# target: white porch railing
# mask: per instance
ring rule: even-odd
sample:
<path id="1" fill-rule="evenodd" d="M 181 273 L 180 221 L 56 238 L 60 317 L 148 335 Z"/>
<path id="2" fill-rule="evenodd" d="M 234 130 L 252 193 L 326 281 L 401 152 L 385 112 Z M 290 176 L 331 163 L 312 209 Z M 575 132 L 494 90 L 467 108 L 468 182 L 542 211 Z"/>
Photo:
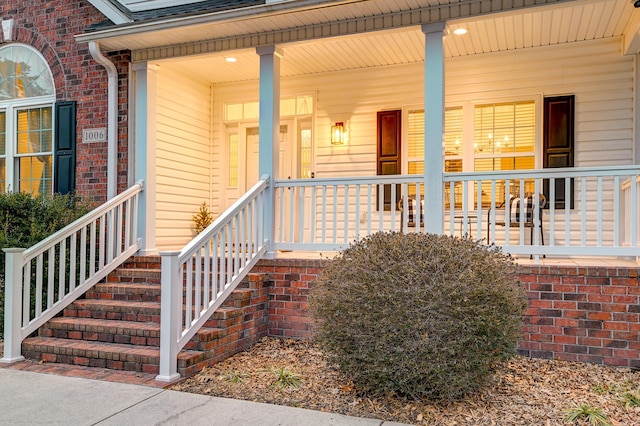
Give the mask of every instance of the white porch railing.
<path id="1" fill-rule="evenodd" d="M 219 307 L 266 251 L 266 245 L 263 226 L 264 209 L 267 180 L 263 178 L 200 234 L 179 252 L 162 252 L 161 277 L 161 317 L 160 362 L 159 373 L 156 380 L 170 382 L 180 377 L 177 371 L 177 357 L 179 352 L 204 324 L 215 310 Z"/>
<path id="2" fill-rule="evenodd" d="M 66 307 L 117 267 L 139 249 L 137 234 L 138 197 L 144 185 L 140 182 L 29 249 L 17 248 L 4 249 L 6 255 L 5 288 L 4 356 L 0 361 L 7 363 L 21 360 L 21 342 L 30 334 Z"/>
<path id="3" fill-rule="evenodd" d="M 638 256 L 639 208 L 638 198 L 640 166 L 619 167 L 550 169 L 519 171 L 444 174 L 444 233 L 452 235 L 467 234 L 474 238 L 502 246 L 506 252 L 525 255 L 598 256 Z M 414 231 L 422 229 L 422 210 L 430 208 L 428 200 L 422 200 L 424 176 L 418 175 L 290 180 L 276 181 L 276 249 L 326 251 L 340 250 L 355 240 L 377 231 Z M 531 233 L 524 223 L 508 226 L 499 226 L 509 214 L 507 201 L 513 196 L 519 197 L 522 205 L 526 194 L 540 194 L 544 190 L 547 194 L 548 204 L 541 212 L 538 208 L 539 197 L 533 197 L 533 223 L 537 223 L 542 213 L 542 233 L 537 228 Z M 565 206 L 556 201 L 556 188 L 568 194 L 573 193 Z M 383 198 L 377 195 L 387 191 L 391 200 L 400 200 L 384 207 Z M 400 208 L 412 204 L 412 215 L 407 208 Z"/>

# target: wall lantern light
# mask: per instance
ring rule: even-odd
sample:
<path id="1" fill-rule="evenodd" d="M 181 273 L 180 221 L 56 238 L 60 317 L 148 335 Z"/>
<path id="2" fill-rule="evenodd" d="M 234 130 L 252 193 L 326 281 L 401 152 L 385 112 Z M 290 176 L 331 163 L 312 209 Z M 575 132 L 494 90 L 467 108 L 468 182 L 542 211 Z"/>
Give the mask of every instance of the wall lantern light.
<path id="1" fill-rule="evenodd" d="M 336 122 L 331 128 L 331 143 L 335 145 L 343 145 L 345 142 L 345 127 L 343 122 Z"/>

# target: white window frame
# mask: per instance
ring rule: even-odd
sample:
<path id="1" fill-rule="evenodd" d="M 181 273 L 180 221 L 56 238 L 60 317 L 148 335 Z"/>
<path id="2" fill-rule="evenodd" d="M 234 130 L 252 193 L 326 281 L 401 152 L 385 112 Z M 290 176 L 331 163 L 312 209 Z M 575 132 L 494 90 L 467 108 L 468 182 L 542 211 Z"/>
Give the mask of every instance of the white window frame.
<path id="1" fill-rule="evenodd" d="M 6 153 L 5 157 L 6 171 L 5 192 L 17 191 L 19 177 L 17 173 L 19 159 L 29 155 L 21 155 L 17 153 L 17 112 L 20 110 L 37 108 L 50 107 L 52 112 L 52 126 L 55 126 L 56 119 L 55 114 L 55 96 L 40 97 L 19 99 L 0 102 L 0 110 L 5 112 L 6 122 Z M 55 164 L 54 157 L 55 144 L 54 135 L 55 129 L 52 127 L 52 151 L 43 153 L 52 157 L 52 177 L 55 177 Z M 46 195 L 53 195 L 53 184 L 51 193 Z"/>
<path id="2" fill-rule="evenodd" d="M 475 108 L 477 105 L 511 103 L 509 102 L 533 101 L 535 106 L 534 163 L 534 167 L 538 169 L 542 168 L 542 145 L 543 95 L 539 94 L 524 94 L 526 95 L 484 98 L 466 102 L 460 102 L 447 104 L 446 108 L 462 107 L 463 111 L 462 172 L 473 172 L 476 156 L 474 150 L 474 141 L 475 125 L 474 120 Z M 424 105 L 414 105 L 403 106 L 402 110 L 403 117 L 402 144 L 402 174 L 408 174 L 408 164 L 411 159 L 408 156 L 408 119 L 410 111 L 419 110 L 424 109 Z M 443 171 L 445 162 L 444 141 L 443 142 Z M 513 153 L 509 154 L 502 154 L 506 157 L 514 157 Z M 490 157 L 495 158 L 501 156 L 494 154 Z"/>

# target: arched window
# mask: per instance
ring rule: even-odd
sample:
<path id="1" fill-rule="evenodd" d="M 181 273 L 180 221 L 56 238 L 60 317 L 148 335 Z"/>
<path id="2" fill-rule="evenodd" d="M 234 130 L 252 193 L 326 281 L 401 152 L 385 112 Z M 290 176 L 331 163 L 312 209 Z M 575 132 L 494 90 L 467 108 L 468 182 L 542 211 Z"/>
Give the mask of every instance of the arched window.
<path id="1" fill-rule="evenodd" d="M 29 46 L 20 44 L 11 44 L 0 48 L 0 192 L 10 191 L 49 194 L 53 193 L 54 117 L 55 89 L 51 72 L 46 62 L 39 52 Z"/>

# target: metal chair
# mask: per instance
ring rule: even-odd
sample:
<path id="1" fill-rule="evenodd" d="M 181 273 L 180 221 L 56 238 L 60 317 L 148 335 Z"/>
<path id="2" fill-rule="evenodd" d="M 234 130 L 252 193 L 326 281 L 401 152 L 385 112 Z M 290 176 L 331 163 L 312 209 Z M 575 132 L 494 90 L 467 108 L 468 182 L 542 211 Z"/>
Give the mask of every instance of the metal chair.
<path id="1" fill-rule="evenodd" d="M 538 222 L 534 223 L 534 216 L 535 201 L 532 195 L 525 196 L 523 200 L 523 206 L 519 205 L 521 200 L 519 196 L 511 196 L 509 202 L 504 220 L 497 220 L 495 223 L 496 226 L 500 226 L 514 228 L 519 228 L 522 220 L 524 228 L 530 228 L 530 245 L 533 241 L 534 229 L 538 228 L 540 233 L 542 245 L 545 245 L 544 238 L 543 222 L 542 217 L 544 207 L 546 206 L 547 200 L 544 194 L 538 194 Z M 491 214 L 491 209 L 489 207 L 487 217 L 487 242 L 490 242 Z M 505 207 L 505 201 L 496 207 L 496 211 Z"/>

